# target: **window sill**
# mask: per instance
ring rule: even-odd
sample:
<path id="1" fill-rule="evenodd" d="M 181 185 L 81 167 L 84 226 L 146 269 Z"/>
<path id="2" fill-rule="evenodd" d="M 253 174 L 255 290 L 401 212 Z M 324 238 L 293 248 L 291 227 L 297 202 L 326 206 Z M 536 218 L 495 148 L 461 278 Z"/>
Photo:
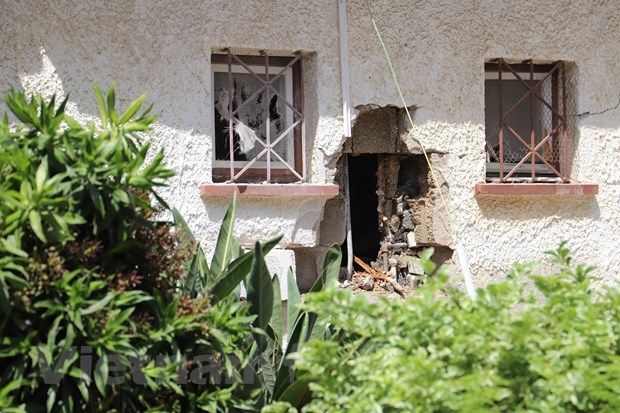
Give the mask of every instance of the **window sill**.
<path id="1" fill-rule="evenodd" d="M 527 195 L 572 196 L 593 196 L 598 194 L 598 184 L 585 184 L 569 183 L 565 184 L 531 183 L 477 183 L 475 187 L 475 195 Z"/>
<path id="2" fill-rule="evenodd" d="M 330 198 L 339 195 L 339 186 L 334 184 L 324 184 L 324 185 L 310 184 L 239 184 L 204 184 L 200 186 L 200 193 L 202 198 L 225 197 L 231 196 L 236 192 L 239 196 L 252 197 L 321 197 Z"/>

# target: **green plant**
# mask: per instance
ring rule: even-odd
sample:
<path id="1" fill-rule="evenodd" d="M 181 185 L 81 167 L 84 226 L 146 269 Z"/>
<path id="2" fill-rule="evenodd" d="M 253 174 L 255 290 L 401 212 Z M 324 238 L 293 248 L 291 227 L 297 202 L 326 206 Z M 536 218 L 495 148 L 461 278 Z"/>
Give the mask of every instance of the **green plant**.
<path id="1" fill-rule="evenodd" d="M 311 378 L 312 399 L 301 411 L 308 412 L 344 411 L 359 412 L 393 411 L 424 412 L 614 412 L 620 410 L 620 293 L 614 288 L 593 288 L 592 267 L 573 264 L 567 247 L 562 243 L 558 249 L 549 253 L 559 269 L 555 274 L 544 276 L 534 274 L 534 265 L 515 265 L 508 279 L 479 290 L 477 300 L 473 301 L 461 292 L 451 290 L 448 298 L 435 297 L 434 291 L 446 281 L 446 273 L 439 271 L 418 296 L 399 302 L 384 300 L 374 303 L 363 296 L 354 296 L 349 291 L 330 288 L 307 297 L 303 309 L 329 317 L 331 327 L 339 332 L 336 339 L 310 342 L 295 355 L 296 367 Z"/>
<path id="2" fill-rule="evenodd" d="M 261 245 L 258 241 L 253 249 L 247 252 L 242 249 L 232 235 L 236 208 L 236 198 L 235 194 L 223 220 L 213 257 L 210 266 L 200 247 L 195 241 L 188 226 L 177 210 L 173 211 L 176 225 L 182 229 L 187 241 L 196 245 L 195 255 L 184 264 L 189 274 L 181 289 L 191 297 L 208 295 L 214 308 L 239 301 L 239 284 L 244 283 L 247 289 L 248 314 L 254 317 L 251 325 L 253 332 L 248 338 L 246 350 L 248 357 L 248 365 L 252 370 L 252 376 L 244 385 L 248 403 L 245 407 L 253 411 L 264 406 L 269 410 L 277 409 L 300 408 L 309 400 L 308 378 L 299 374 L 291 361 L 291 356 L 312 339 L 327 339 L 326 320 L 314 312 L 303 311 L 299 308 L 302 300 L 291 268 L 287 274 L 287 307 L 284 315 L 280 293 L 280 277 L 269 273 L 264 257 L 279 241 L 281 237 L 277 237 Z M 310 294 L 320 292 L 326 285 L 335 284 L 339 272 L 341 257 L 340 248 L 336 245 L 328 249 L 324 263 L 324 269 L 311 289 Z"/>
<path id="3" fill-rule="evenodd" d="M 115 93 L 112 86 L 105 95 L 95 86 L 102 122 L 81 125 L 64 112 L 66 100 L 58 104 L 53 97 L 48 103 L 38 95 L 29 98 L 14 90 L 4 100 L 19 124 L 11 125 L 6 115 L 0 123 L 0 365 L 0 411 L 57 412 L 102 411 L 191 411 L 202 409 L 225 411 L 244 400 L 236 394 L 242 383 L 239 371 L 248 363 L 245 346 L 253 318 L 242 303 L 229 301 L 212 308 L 207 297 L 189 297 L 178 294 L 178 287 L 186 278 L 185 262 L 191 259 L 194 252 L 171 223 L 154 221 L 151 198 L 157 198 L 164 209 L 168 207 L 155 191 L 174 173 L 164 165 L 163 151 L 156 152 L 147 162 L 149 147 L 140 137 L 156 119 L 147 110 L 138 115 L 144 99 L 143 95 L 120 114 L 115 111 Z"/>

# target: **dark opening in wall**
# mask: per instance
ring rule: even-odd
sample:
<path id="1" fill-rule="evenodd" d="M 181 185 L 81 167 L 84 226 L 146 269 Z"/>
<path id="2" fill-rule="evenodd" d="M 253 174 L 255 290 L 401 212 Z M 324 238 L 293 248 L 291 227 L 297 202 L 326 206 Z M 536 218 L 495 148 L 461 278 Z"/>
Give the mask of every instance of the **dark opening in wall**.
<path id="1" fill-rule="evenodd" d="M 379 251 L 381 236 L 379 229 L 377 206 L 378 202 L 377 189 L 377 180 L 378 154 L 365 154 L 356 156 L 349 156 L 348 163 L 349 171 L 350 202 L 353 245 L 353 251 L 354 255 L 367 261 L 376 259 Z M 346 242 L 342 247 L 344 255 L 342 261 L 346 263 Z"/>

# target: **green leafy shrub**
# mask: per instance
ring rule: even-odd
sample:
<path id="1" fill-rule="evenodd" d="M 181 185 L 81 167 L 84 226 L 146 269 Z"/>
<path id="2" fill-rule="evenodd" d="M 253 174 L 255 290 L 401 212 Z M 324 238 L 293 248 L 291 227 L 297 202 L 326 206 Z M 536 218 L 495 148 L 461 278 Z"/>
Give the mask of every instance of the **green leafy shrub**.
<path id="1" fill-rule="evenodd" d="M 186 264 L 189 273 L 181 288 L 191 297 L 207 294 L 214 306 L 233 304 L 239 300 L 239 285 L 242 281 L 247 289 L 247 314 L 253 317 L 251 322 L 252 334 L 248 335 L 244 352 L 248 359 L 244 373 L 248 373 L 241 387 L 245 398 L 244 403 L 238 403 L 236 407 L 256 411 L 285 412 L 303 407 L 310 398 L 309 376 L 298 373 L 290 357 L 312 340 L 325 340 L 330 338 L 326 319 L 311 311 L 300 309 L 301 297 L 292 270 L 287 272 L 287 305 L 285 311 L 282 305 L 280 282 L 280 276 L 269 274 L 264 257 L 278 242 L 281 237 L 277 237 L 262 244 L 257 242 L 253 250 L 244 251 L 232 236 L 236 206 L 235 195 L 223 220 L 211 265 L 207 261 L 198 244 L 195 253 Z M 320 292 L 326 285 L 335 284 L 339 273 L 341 258 L 339 245 L 334 245 L 326 253 L 323 272 L 319 276 L 307 296 Z M 176 225 L 193 241 L 189 228 L 176 209 L 174 213 Z"/>
<path id="2" fill-rule="evenodd" d="M 0 412 L 191 411 L 201 408 L 226 411 L 230 405 L 243 404 L 241 372 L 248 362 L 245 343 L 252 330 L 247 306 L 230 300 L 212 308 L 207 296 L 182 296 L 178 287 L 186 281 L 185 263 L 196 253 L 184 234 L 169 222 L 154 222 L 151 198 L 157 198 L 164 208 L 168 208 L 155 191 L 174 173 L 165 167 L 161 150 L 148 161 L 149 145 L 142 142 L 140 134 L 148 130 L 155 118 L 148 109 L 139 114 L 144 95 L 131 104 L 122 114 L 116 114 L 114 88 L 105 95 L 95 87 L 102 123 L 81 125 L 64 113 L 66 102 L 45 101 L 39 96 L 27 97 L 13 90 L 4 99 L 18 124 L 11 126 L 6 115 L 0 123 L 0 360 Z"/>
<path id="3" fill-rule="evenodd" d="M 451 291 L 448 298 L 437 297 L 434 293 L 446 276 L 441 274 L 417 296 L 400 302 L 389 301 L 369 302 L 365 296 L 354 296 L 349 291 L 330 288 L 320 293 L 309 296 L 303 305 L 305 310 L 329 317 L 331 328 L 336 333 L 331 340 L 311 341 L 295 356 L 297 369 L 311 379 L 312 399 L 302 412 L 401 412 L 620 412 L 620 295 L 615 288 L 593 288 L 590 266 L 572 264 L 568 249 L 562 244 L 558 250 L 550 252 L 553 261 L 561 267 L 553 276 L 535 276 L 533 265 L 515 265 L 508 280 L 479 290 L 476 302 L 457 291 Z M 534 289 L 524 287 L 524 279 L 532 280 Z"/>

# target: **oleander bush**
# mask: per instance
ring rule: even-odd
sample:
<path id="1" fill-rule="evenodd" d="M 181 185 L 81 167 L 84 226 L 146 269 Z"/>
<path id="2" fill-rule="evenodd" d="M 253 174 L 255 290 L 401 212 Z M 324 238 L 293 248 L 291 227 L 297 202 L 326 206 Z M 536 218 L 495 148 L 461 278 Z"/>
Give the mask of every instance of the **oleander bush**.
<path id="1" fill-rule="evenodd" d="M 56 102 L 12 90 L 4 99 L 13 117 L 0 120 L 0 372 L 0 412 L 129 412 L 254 411 L 303 406 L 309 396 L 308 379 L 299 377 L 288 357 L 315 337 L 325 338 L 324 327 L 317 314 L 298 309 L 300 298 L 292 272 L 271 276 L 263 258 L 280 240 L 280 236 L 246 251 L 232 238 L 236 196 L 223 220 L 210 264 L 179 212 L 169 208 L 156 192 L 174 173 L 165 166 L 162 150 L 149 157 L 150 146 L 141 137 L 156 119 L 148 109 L 139 113 L 145 99 L 143 95 L 118 114 L 113 86 L 105 95 L 96 85 L 95 90 L 101 120 L 83 125 L 64 113 L 67 100 Z M 338 276 L 341 252 L 336 245 L 327 252 L 324 269 L 312 290 L 316 293 Z M 174 222 L 159 221 L 151 201 L 173 214 Z M 288 308 L 283 313 L 279 279 L 288 279 Z M 247 288 L 247 300 L 240 298 L 240 282 Z"/>
<path id="2" fill-rule="evenodd" d="M 302 412 L 620 412 L 620 295 L 617 289 L 593 285 L 592 267 L 573 264 L 567 246 L 563 242 L 557 250 L 548 253 L 559 268 L 555 274 L 548 276 L 536 275 L 534 265 L 515 265 L 507 280 L 478 290 L 478 299 L 473 301 L 460 291 L 449 291 L 447 299 L 434 294 L 447 278 L 442 271 L 416 296 L 400 302 L 383 300 L 371 302 L 364 296 L 332 288 L 308 297 L 302 308 L 329 317 L 332 329 L 338 333 L 335 340 L 310 342 L 295 357 L 297 369 L 311 379 L 312 398 Z"/>
<path id="3" fill-rule="evenodd" d="M 152 201 L 156 197 L 162 209 L 168 208 L 156 191 L 174 173 L 165 166 L 162 150 L 149 157 L 149 147 L 141 136 L 157 118 L 142 110 L 143 95 L 121 113 L 116 113 L 114 88 L 105 94 L 95 87 L 102 122 L 81 125 L 65 113 L 66 100 L 58 102 L 12 90 L 4 99 L 12 115 L 0 121 L 0 366 L 0 412 L 109 412 L 227 410 L 231 406 L 247 404 L 241 373 L 248 363 L 246 344 L 253 331 L 247 306 L 237 300 L 211 305 L 207 291 L 201 296 L 183 295 L 180 290 L 196 252 L 187 234 L 169 222 L 156 221 Z M 226 274 L 229 262 L 221 262 L 217 275 Z"/>

